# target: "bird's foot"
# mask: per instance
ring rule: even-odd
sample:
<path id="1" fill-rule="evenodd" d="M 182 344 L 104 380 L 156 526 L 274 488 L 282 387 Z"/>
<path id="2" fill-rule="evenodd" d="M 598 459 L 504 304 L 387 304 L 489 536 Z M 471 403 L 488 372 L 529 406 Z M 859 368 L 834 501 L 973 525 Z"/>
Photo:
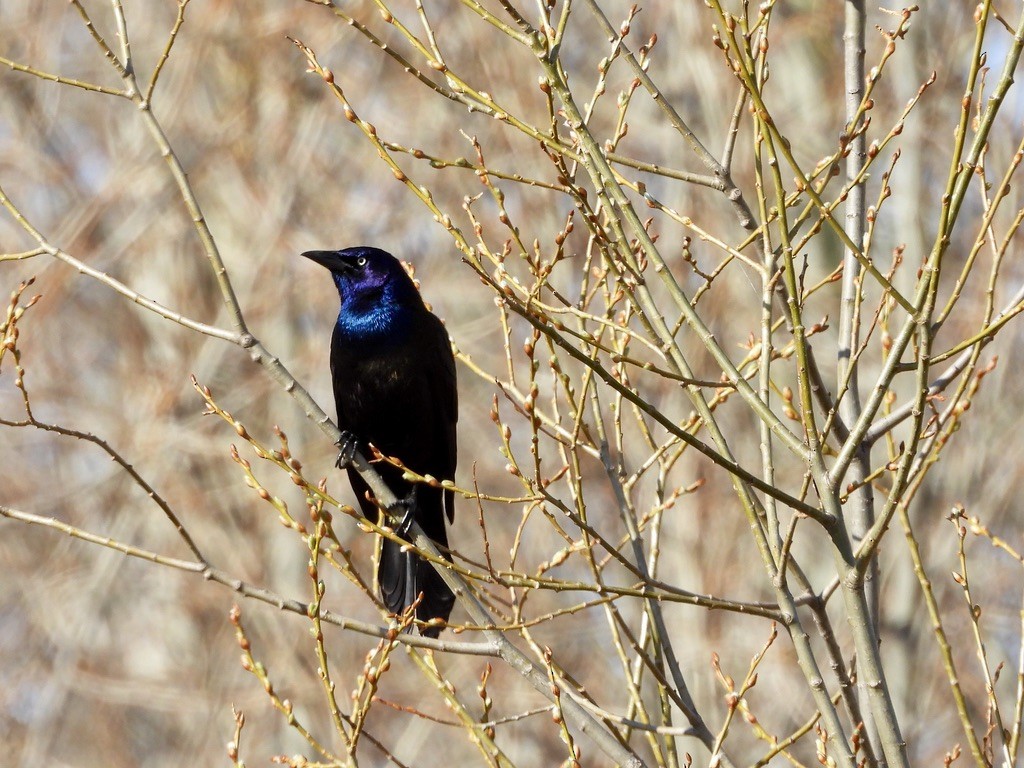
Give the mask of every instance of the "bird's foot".
<path id="1" fill-rule="evenodd" d="M 340 437 L 335 446 L 340 450 L 335 463 L 337 468 L 341 469 L 346 468 L 351 465 L 358 447 L 358 441 L 355 435 L 351 432 L 346 430 L 342 432 Z"/>
<path id="2" fill-rule="evenodd" d="M 405 539 L 415 519 L 416 505 L 416 492 L 413 488 L 403 499 L 399 499 L 388 511 L 396 517 L 401 513 L 401 518 L 398 524 L 394 529 L 396 534 Z"/>

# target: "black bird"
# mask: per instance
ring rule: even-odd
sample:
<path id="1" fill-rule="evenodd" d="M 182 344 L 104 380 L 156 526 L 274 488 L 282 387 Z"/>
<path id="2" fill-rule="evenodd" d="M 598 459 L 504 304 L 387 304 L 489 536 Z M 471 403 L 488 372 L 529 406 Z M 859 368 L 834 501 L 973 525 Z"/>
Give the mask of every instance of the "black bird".
<path id="1" fill-rule="evenodd" d="M 372 443 L 383 455 L 397 457 L 409 470 L 441 480 L 453 480 L 456 468 L 456 427 L 458 407 L 455 366 L 447 332 L 439 319 L 428 310 L 410 276 L 394 256 L 376 247 L 356 247 L 333 251 L 307 251 L 302 255 L 329 269 L 342 301 L 331 339 L 330 362 L 338 424 L 343 433 L 339 466 L 344 466 L 355 448 L 369 458 L 368 443 Z M 430 563 L 411 552 L 401 552 L 401 545 L 385 537 L 378 566 L 378 580 L 384 605 L 393 613 L 401 613 L 423 592 L 417 615 L 419 620 L 448 619 L 456 598 Z M 403 480 L 401 470 L 382 461 L 374 465 L 388 487 L 406 508 L 406 520 L 395 531 L 404 538 L 413 519 L 448 558 L 445 519 L 454 520 L 453 492 Z M 354 469 L 348 466 L 348 476 L 364 515 L 374 520 L 378 508 L 367 498 L 368 486 Z M 422 628 L 423 635 L 438 637 L 441 626 Z"/>

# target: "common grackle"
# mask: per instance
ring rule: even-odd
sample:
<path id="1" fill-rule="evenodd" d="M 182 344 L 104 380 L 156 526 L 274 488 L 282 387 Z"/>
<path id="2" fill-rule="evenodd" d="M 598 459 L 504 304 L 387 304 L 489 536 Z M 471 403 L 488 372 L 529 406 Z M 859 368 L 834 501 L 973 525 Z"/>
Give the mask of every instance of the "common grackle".
<path id="1" fill-rule="evenodd" d="M 345 463 L 346 452 L 356 448 L 367 457 L 370 442 L 384 455 L 396 457 L 410 470 L 442 480 L 453 480 L 456 467 L 456 427 L 458 403 L 454 360 L 446 330 L 440 320 L 428 310 L 411 278 L 393 255 L 374 247 L 357 247 L 334 251 L 309 251 L 301 254 L 330 270 L 342 302 L 331 340 L 330 363 L 339 427 L 343 432 L 339 465 Z M 384 605 L 395 614 L 403 611 L 423 592 L 416 618 L 425 621 L 437 618 L 447 622 L 455 597 L 430 563 L 411 552 L 402 552 L 400 543 L 384 538 L 378 568 L 378 581 Z M 414 520 L 448 558 L 445 518 L 454 519 L 453 491 L 402 480 L 402 470 L 381 461 L 374 465 L 388 487 L 406 508 L 407 521 Z M 374 520 L 379 510 L 367 496 L 369 488 L 354 468 L 348 467 L 348 477 L 364 515 Z M 426 636 L 438 637 L 442 627 L 434 626 L 422 629 Z M 406 539 L 405 525 L 395 531 Z"/>

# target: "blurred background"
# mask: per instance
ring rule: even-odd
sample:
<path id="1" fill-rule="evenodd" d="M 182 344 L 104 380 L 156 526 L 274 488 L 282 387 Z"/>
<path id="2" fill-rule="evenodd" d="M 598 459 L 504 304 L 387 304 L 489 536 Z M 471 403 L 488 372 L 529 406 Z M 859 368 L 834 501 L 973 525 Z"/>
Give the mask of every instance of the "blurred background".
<path id="1" fill-rule="evenodd" d="M 305 2 L 207 0 L 191 4 L 153 97 L 154 109 L 197 194 L 252 331 L 333 416 L 327 353 L 338 296 L 324 273 L 297 255 L 303 250 L 373 243 L 412 263 L 424 294 L 458 346 L 485 374 L 460 365 L 460 485 L 516 494 L 489 414 L 496 394 L 508 419 L 515 415 L 492 377 L 506 378 L 505 338 L 492 298 L 423 205 L 393 177 L 287 36 L 313 47 L 356 109 L 386 140 L 442 158 L 476 157 L 467 136 L 478 136 L 489 167 L 554 182 L 554 170 L 529 137 L 436 96 L 324 7 Z M 247 715 L 242 754 L 251 766 L 309 750 L 242 666 L 227 610 L 240 599 L 224 587 L 41 528 L 0 520 L 0 765 L 157 766 L 226 764 L 235 707 Z M 21 363 L 36 419 L 103 437 L 167 500 L 215 566 L 286 597 L 309 600 L 305 546 L 246 485 L 228 447 L 239 438 L 218 419 L 205 418 L 190 373 L 266 444 L 279 424 L 310 478 L 329 477 L 329 489 L 351 502 L 350 490 L 333 467 L 335 448 L 287 395 L 238 348 L 161 319 L 52 258 L 0 262 L 0 288 L 5 294 L 31 275 L 42 298 L 21 321 Z M 33 225 L 65 252 L 191 318 L 229 328 L 223 302 L 172 178 L 131 102 L 0 68 L 0 186 Z M 955 529 L 943 518 L 959 502 L 1016 547 L 1020 542 L 1020 329 L 1013 323 L 984 354 L 1000 357 L 949 450 L 914 501 L 912 519 L 955 648 L 976 723 L 984 721 L 985 694 L 971 643 L 969 612 L 949 572 L 957 568 Z M 973 3 L 924 3 L 876 95 L 872 131 L 885 132 L 933 70 L 936 78 L 902 131 L 893 198 L 877 225 L 873 250 L 884 257 L 902 243 L 907 264 L 917 265 L 932 245 L 973 36 Z M 175 530 L 146 495 L 95 445 L 30 428 L 0 427 L 0 502 L 173 557 L 189 557 Z M 842 3 L 802 0 L 778 5 L 773 15 L 770 96 L 776 119 L 806 167 L 833 151 L 842 125 Z M 706 484 L 676 503 L 663 531 L 660 579 L 692 591 L 748 600 L 772 598 L 727 477 L 704 459 L 687 456 L 672 473 L 675 485 Z M 899 527 L 882 545 L 883 649 L 913 760 L 935 765 L 962 737 Z M 633 49 L 657 32 L 650 73 L 713 153 L 720 153 L 739 89 L 711 40 L 714 17 L 699 3 L 651 3 L 633 20 Z M 450 66 L 526 121 L 548 125 L 533 56 L 452 0 L 426 3 Z M 74 9 L 65 2 L 0 1 L 0 57 L 68 77 L 120 87 Z M 665 608 L 693 693 L 714 732 L 727 710 L 710 665 L 712 651 L 737 678 L 769 636 L 765 620 L 671 604 Z M 277 687 L 320 732 L 329 726 L 306 621 L 263 604 L 240 602 L 255 654 L 267 664 Z M 1020 643 L 1021 565 L 981 541 L 969 540 L 974 600 L 983 605 L 990 655 L 1005 664 L 1005 694 L 1012 697 Z M 591 693 L 617 712 L 620 681 L 608 674 L 605 618 L 596 610 L 543 623 L 534 634 Z M 411 766 L 475 764 L 480 755 L 462 730 L 377 705 L 367 729 Z M 771 733 L 786 734 L 813 711 L 785 636 L 774 644 L 748 702 Z M 724 347 L 740 359 L 757 324 L 760 288 L 754 276 L 735 266 L 698 305 Z M 697 159 L 641 91 L 620 151 L 649 162 L 700 172 Z M 727 243 L 745 236 L 726 200 L 713 190 L 651 176 L 652 193 Z M 552 243 L 572 205 L 559 194 L 508 183 L 506 206 L 528 242 Z M 168 0 L 127 1 L 125 7 L 137 72 L 147 76 L 159 60 L 178 9 Z M 404 170 L 469 232 L 462 199 L 485 191 L 473 172 L 400 156 Z M 521 766 L 557 765 L 565 756 L 557 730 L 546 715 L 503 726 L 497 739 Z M 573 15 L 562 59 L 585 100 L 609 45 L 582 6 Z M 401 652 L 379 695 L 449 720 L 442 700 Z M 497 662 L 491 684 L 495 719 L 542 706 L 546 701 Z M 491 549 L 505 560 L 524 515 L 522 509 L 484 504 Z M 327 643 L 338 675 L 356 675 L 373 639 L 332 630 Z M 681 256 L 688 232 L 653 211 L 662 247 L 693 292 L 703 281 Z M 742 460 L 758 465 L 756 424 L 738 401 L 722 412 Z M 564 546 L 546 525 L 529 523 L 519 564 L 528 572 Z M 339 578 L 328 593 L 332 611 L 379 623 L 374 605 Z M 437 663 L 469 701 L 487 660 L 444 655 Z M 1011 89 L 1004 130 L 994 133 L 989 155 L 1005 163 L 1020 139 L 1021 103 Z M 451 538 L 470 557 L 482 559 L 481 531 L 472 502 L 462 502 Z M 621 533 L 599 462 L 591 461 L 593 524 Z M 948 342 L 975 329 L 987 286 L 981 284 L 944 331 Z M 810 256 L 808 282 L 831 271 L 843 255 L 836 239 L 824 235 Z M 742 123 L 733 178 L 753 202 L 750 127 Z M 593 117 L 599 136 L 614 128 L 614 96 L 633 77 L 621 66 L 609 75 L 607 105 Z M 652 381 L 643 393 L 680 420 L 690 412 L 672 383 Z M 833 564 L 810 535 L 793 550 L 823 585 Z M 0 374 L 0 418 L 25 418 L 9 362 Z M 26 251 L 36 245 L 7 213 L 0 215 L 0 253 Z M 877 62 L 885 43 L 872 26 L 894 27 L 897 19 L 869 3 L 868 63 Z M 262 480 L 298 513 L 304 499 L 285 476 L 256 466 Z M 387 41 L 397 38 L 369 1 L 343 6 Z M 1017 289 L 1024 272 L 1012 247 L 995 304 Z M 993 21 L 985 48 L 998 69 L 1012 36 Z M 556 592 L 530 598 L 536 616 L 582 600 Z M 116 40 L 109 3 L 86 2 L 101 35 Z M 373 542 L 345 521 L 356 562 L 369 562 Z M 691 254 L 703 272 L 722 260 L 710 245 L 694 242 Z M 475 208 L 490 236 L 502 240 L 488 196 Z M 737 754 L 755 756 L 765 750 L 746 732 L 735 734 Z M 814 309 L 836 320 L 838 284 Z M 630 4 L 608 0 L 600 4 L 616 26 Z M 956 265 L 975 235 L 969 226 L 949 256 Z M 391 9 L 412 27 L 417 21 L 413 3 Z M 602 765 L 604 758 L 583 740 L 584 765 Z M 527 331 L 515 323 L 510 345 L 518 351 Z M 584 250 L 585 232 L 576 232 L 569 249 Z M 874 173 L 867 198 L 874 202 L 881 182 Z M 385 764 L 369 746 L 364 764 Z M 1007 209 L 1022 207 L 1015 189 Z M 977 193 L 965 205 L 980 212 Z"/>

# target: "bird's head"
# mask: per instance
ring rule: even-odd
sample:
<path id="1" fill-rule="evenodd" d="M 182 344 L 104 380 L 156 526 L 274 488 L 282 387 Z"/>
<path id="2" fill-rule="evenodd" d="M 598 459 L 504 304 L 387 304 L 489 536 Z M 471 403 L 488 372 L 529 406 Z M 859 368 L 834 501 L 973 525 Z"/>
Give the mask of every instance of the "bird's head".
<path id="1" fill-rule="evenodd" d="M 381 249 L 367 246 L 361 246 L 331 251 L 306 251 L 303 256 L 325 267 L 330 271 L 341 298 L 341 312 L 339 320 L 346 320 L 352 324 L 380 329 L 404 310 L 414 310 L 423 306 L 421 298 L 411 279 L 399 261 L 389 253 Z"/>

